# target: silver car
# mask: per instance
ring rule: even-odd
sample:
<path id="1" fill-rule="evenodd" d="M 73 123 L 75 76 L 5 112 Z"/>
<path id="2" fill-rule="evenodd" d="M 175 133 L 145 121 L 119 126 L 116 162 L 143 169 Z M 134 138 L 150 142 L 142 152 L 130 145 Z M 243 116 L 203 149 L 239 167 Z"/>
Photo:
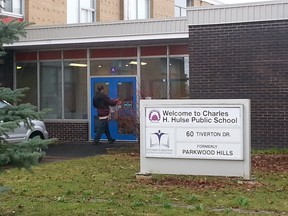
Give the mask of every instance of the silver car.
<path id="1" fill-rule="evenodd" d="M 34 127 L 30 128 L 25 127 L 24 123 L 22 122 L 21 121 L 20 126 L 13 131 L 8 133 L 8 138 L 5 137 L 5 140 L 11 143 L 17 143 L 26 140 L 31 139 L 37 136 L 40 136 L 41 139 L 48 139 L 48 133 L 46 129 L 46 127 L 43 121 L 37 120 L 32 120 L 33 126 Z M 1 100 L 0 101 L 0 109 L 6 106 L 11 105 L 5 101 Z M 1 121 L 0 123 L 1 125 Z"/>

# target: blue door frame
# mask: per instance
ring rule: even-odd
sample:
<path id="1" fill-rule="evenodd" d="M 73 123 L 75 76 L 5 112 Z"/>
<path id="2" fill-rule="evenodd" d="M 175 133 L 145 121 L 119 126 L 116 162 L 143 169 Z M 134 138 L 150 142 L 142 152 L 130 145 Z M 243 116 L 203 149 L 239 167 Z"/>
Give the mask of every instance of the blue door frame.
<path id="1" fill-rule="evenodd" d="M 95 116 L 97 116 L 97 112 L 93 105 L 93 98 L 96 92 L 97 86 L 102 85 L 104 86 L 104 91 L 111 99 L 118 98 L 122 101 L 121 107 L 116 113 L 112 114 L 112 118 L 109 122 L 109 126 L 112 137 L 117 140 L 122 141 L 137 141 L 137 137 L 135 129 L 136 119 L 137 100 L 136 97 L 136 77 L 99 77 L 94 78 L 94 76 L 91 80 L 91 125 L 90 123 L 91 138 L 93 139 L 95 135 Z M 107 140 L 106 135 L 101 135 L 101 140 Z M 125 98 L 129 93 L 129 99 Z M 128 123 L 129 121 L 130 125 Z"/>

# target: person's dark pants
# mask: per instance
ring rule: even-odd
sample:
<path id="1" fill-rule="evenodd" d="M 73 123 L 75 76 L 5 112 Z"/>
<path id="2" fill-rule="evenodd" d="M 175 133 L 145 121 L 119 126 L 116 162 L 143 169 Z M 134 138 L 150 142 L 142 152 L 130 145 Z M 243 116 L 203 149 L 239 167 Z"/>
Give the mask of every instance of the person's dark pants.
<path id="1" fill-rule="evenodd" d="M 105 133 L 108 140 L 108 141 L 112 141 L 114 139 L 111 136 L 108 123 L 108 119 L 101 119 L 100 121 L 100 119 L 96 117 L 95 120 L 95 128 L 96 132 L 94 140 L 94 142 L 99 142 L 100 139 L 102 134 Z"/>

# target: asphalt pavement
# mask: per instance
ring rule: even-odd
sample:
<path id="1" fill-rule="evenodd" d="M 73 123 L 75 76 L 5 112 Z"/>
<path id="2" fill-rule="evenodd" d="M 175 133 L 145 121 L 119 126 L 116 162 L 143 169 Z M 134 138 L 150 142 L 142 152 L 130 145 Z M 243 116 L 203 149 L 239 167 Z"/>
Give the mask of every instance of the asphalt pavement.
<path id="1" fill-rule="evenodd" d="M 115 143 L 111 144 L 107 142 L 103 141 L 102 143 L 97 145 L 93 145 L 93 142 L 85 141 L 75 141 L 73 142 L 65 142 L 54 144 L 49 145 L 47 150 L 45 150 L 46 154 L 44 157 L 42 161 L 44 162 L 48 162 L 62 160 L 63 160 L 86 157 L 101 155 L 107 153 L 107 150 L 133 147 L 134 148 L 139 146 L 139 143 L 135 142 L 120 142 L 116 141 Z"/>

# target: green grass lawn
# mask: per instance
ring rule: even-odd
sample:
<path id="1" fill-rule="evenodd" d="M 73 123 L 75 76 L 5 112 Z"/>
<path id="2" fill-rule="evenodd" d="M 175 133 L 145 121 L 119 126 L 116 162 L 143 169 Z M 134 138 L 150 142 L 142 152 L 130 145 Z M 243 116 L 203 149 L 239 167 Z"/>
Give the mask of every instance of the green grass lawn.
<path id="1" fill-rule="evenodd" d="M 149 216 L 164 215 L 212 215 L 288 215 L 288 172 L 282 172 L 254 170 L 252 174 L 255 181 L 249 182 L 242 181 L 238 178 L 195 176 L 153 175 L 150 179 L 142 180 L 136 179 L 136 174 L 139 170 L 139 155 L 119 151 L 107 155 L 49 163 L 43 163 L 34 167 L 31 172 L 26 170 L 8 169 L 0 173 L 0 186 L 2 190 L 0 194 L 0 215 L 42 216 L 51 215 L 69 216 L 80 215 L 145 215 Z"/>

